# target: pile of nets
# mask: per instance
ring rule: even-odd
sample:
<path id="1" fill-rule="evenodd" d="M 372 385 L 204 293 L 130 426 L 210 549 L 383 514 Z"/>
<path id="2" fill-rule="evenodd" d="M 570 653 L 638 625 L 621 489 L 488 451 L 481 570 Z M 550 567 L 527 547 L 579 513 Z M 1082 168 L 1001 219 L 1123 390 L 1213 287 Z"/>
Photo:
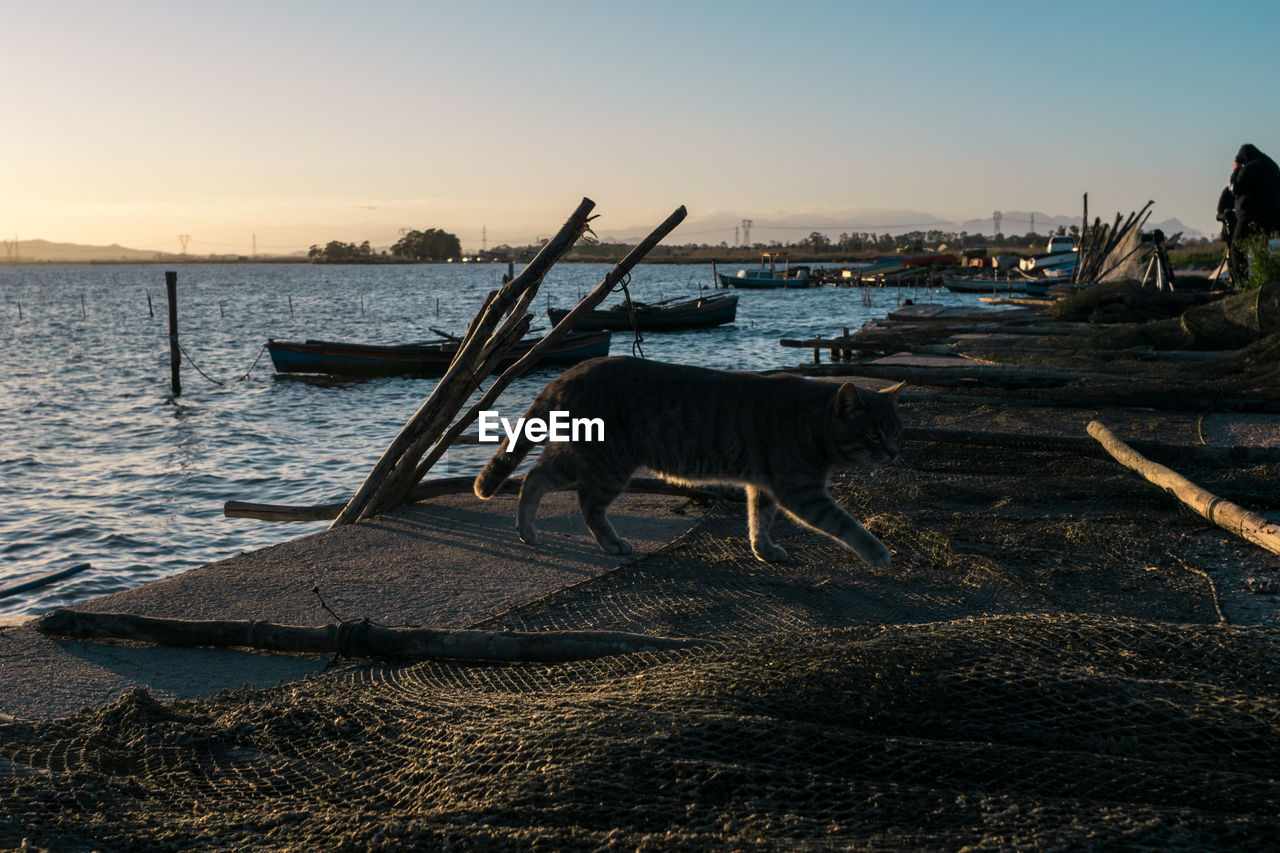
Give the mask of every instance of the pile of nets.
<path id="1" fill-rule="evenodd" d="M 400 668 L 367 667 L 310 683 L 168 706 L 137 692 L 111 706 L 62 721 L 3 727 L 6 814 L 0 819 L 0 843 L 30 842 L 57 848 L 126 849 L 144 837 L 148 849 L 230 848 L 313 849 L 535 845 L 556 849 L 754 849 L 787 845 L 885 848 L 1079 846 L 1106 839 L 1151 849 L 1248 848 L 1280 833 L 1277 730 L 1280 701 L 1275 665 L 1280 648 L 1274 633 L 1096 617 L 1034 616 L 768 636 L 692 653 L 629 656 L 560 666 L 419 665 Z"/>
<path id="2" fill-rule="evenodd" d="M 63 720 L 0 724 L 0 843 L 70 850 L 256 848 L 284 850 L 507 847 L 559 849 L 1002 848 L 1124 845 L 1153 850 L 1249 849 L 1280 836 L 1280 637 L 1274 629 L 1222 625 L 1212 582 L 1183 566 L 1202 524 L 1109 460 L 1026 448 L 988 454 L 923 444 L 909 449 L 911 464 L 839 479 L 834 491 L 895 551 L 895 566 L 873 570 L 818 535 L 782 522 L 776 539 L 794 555 L 788 565 L 759 564 L 746 546 L 740 507 L 717 507 L 702 526 L 662 552 L 491 618 L 480 627 L 617 629 L 710 638 L 703 648 L 557 664 L 348 663 L 309 681 L 176 703 L 158 703 L 142 691 Z"/>
<path id="3" fill-rule="evenodd" d="M 1163 294 L 1139 287 L 1134 281 L 1093 285 L 1063 299 L 1054 306 L 1054 315 L 1064 319 L 1086 319 L 1090 321 L 1115 324 L 1087 338 L 1087 345 L 1098 349 L 1123 349 L 1133 347 L 1148 347 L 1159 350 L 1234 350 L 1280 332 L 1280 282 L 1270 283 L 1258 289 L 1230 295 L 1205 302 L 1202 294 Z"/>

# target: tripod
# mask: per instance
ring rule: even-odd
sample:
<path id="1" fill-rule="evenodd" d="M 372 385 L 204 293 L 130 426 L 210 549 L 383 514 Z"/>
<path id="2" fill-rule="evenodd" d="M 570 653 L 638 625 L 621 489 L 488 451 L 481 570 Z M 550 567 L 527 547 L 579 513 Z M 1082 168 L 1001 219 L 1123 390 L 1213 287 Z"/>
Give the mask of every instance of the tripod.
<path id="1" fill-rule="evenodd" d="M 1174 273 L 1166 249 L 1163 235 L 1158 229 L 1153 236 L 1154 250 L 1141 284 L 1145 287 L 1154 270 L 1154 281 L 1156 289 L 1161 292 L 1167 288 L 1170 292 L 1174 292 Z"/>

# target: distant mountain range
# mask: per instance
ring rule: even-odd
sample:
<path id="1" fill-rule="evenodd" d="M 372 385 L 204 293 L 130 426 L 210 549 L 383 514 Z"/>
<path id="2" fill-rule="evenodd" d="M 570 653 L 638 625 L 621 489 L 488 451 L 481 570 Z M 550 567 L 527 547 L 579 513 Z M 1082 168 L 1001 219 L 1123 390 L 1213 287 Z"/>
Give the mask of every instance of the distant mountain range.
<path id="1" fill-rule="evenodd" d="M 156 251 L 132 249 L 115 244 L 100 246 L 52 242 L 40 239 L 18 241 L 15 254 L 12 242 L 6 241 L 4 255 L 0 257 L 0 261 L 39 262 L 137 261 L 150 261 L 170 256 Z"/>

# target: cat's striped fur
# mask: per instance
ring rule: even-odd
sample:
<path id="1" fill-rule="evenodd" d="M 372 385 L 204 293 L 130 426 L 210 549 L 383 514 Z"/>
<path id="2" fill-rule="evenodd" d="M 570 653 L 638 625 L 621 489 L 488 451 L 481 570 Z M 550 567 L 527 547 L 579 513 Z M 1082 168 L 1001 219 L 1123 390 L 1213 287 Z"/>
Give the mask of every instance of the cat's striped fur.
<path id="1" fill-rule="evenodd" d="M 567 370 L 540 393 L 525 416 L 546 419 L 552 410 L 568 411 L 571 417 L 602 418 L 605 426 L 604 442 L 550 442 L 524 481 L 517 510 L 520 539 L 535 545 L 539 536 L 534 522 L 540 498 L 548 491 L 576 482 L 579 504 L 588 526 L 607 553 L 631 554 L 632 544 L 618 537 L 605 512 L 638 468 L 648 468 L 668 480 L 688 484 L 736 484 L 746 487 L 751 548 L 764 561 L 784 560 L 787 553 L 768 538 L 778 507 L 804 524 L 835 539 L 873 566 L 887 566 L 892 556 L 885 546 L 833 500 L 826 487 L 830 471 L 836 465 L 874 467 L 898 456 L 901 427 L 895 405 L 900 385 L 877 393 L 844 385 L 795 377 L 770 377 L 627 358 L 607 358 L 588 361 Z M 486 499 L 492 496 L 534 445 L 522 434 L 509 454 L 506 439 L 474 483 L 475 494 Z"/>

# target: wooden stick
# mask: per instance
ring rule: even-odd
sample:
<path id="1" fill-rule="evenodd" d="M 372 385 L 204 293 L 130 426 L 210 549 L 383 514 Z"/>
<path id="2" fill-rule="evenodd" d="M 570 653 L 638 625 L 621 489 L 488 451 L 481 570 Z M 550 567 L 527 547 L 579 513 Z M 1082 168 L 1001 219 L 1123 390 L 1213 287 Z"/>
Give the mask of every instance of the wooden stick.
<path id="1" fill-rule="evenodd" d="M 83 563 L 42 575 L 32 579 L 14 584 L 0 589 L 0 598 L 4 598 L 41 587 L 67 578 L 91 568 L 91 563 Z"/>
<path id="2" fill-rule="evenodd" d="M 687 215 L 687 209 L 681 205 L 611 270 L 597 287 L 565 316 L 549 333 L 522 358 L 495 379 L 482 398 L 443 435 L 432 450 L 418 465 L 412 481 L 406 486 L 411 489 L 414 483 L 421 481 L 452 443 L 458 438 L 483 410 L 487 409 L 510 383 L 523 374 L 539 360 L 544 352 L 554 346 L 576 326 L 578 322 L 607 296 L 654 247 L 682 222 Z"/>
<path id="3" fill-rule="evenodd" d="M 710 641 L 691 638 L 674 638 L 613 631 L 563 631 L 525 632 L 384 627 L 365 620 L 317 626 L 296 626 L 249 620 L 196 620 L 148 617 L 129 614 L 60 609 L 39 618 L 34 627 L 42 634 L 87 639 L 123 639 L 175 646 L 243 647 L 275 651 L 338 654 L 348 657 L 556 662 L 589 659 L 613 655 L 691 648 L 703 645 Z"/>
<path id="4" fill-rule="evenodd" d="M 443 411 L 448 418 L 462 403 L 452 403 L 461 384 L 484 379 L 476 374 L 477 358 L 489 335 L 506 311 L 519 300 L 526 290 L 536 287 L 547 271 L 577 240 L 586 228 L 594 202 L 586 197 L 556 235 L 518 276 L 489 298 L 486 305 L 473 321 L 463 344 L 429 398 L 401 430 L 375 465 L 347 506 L 334 522 L 334 526 L 353 523 L 368 515 L 369 506 L 379 489 L 413 443 L 437 421 Z M 471 393 L 469 388 L 462 400 Z"/>
<path id="5" fill-rule="evenodd" d="M 335 518 L 345 506 L 343 502 L 309 505 L 290 505 L 268 504 L 239 501 L 227 501 L 224 505 L 224 517 L 243 518 L 267 521 L 296 522 L 324 521 Z M 727 491 L 680 486 L 657 478 L 633 478 L 625 491 L 634 493 L 670 495 L 709 501 L 729 498 Z M 427 500 L 434 497 L 473 493 L 474 476 L 444 478 L 425 481 L 415 486 L 410 495 L 410 502 Z M 500 489 L 502 493 L 517 494 L 522 484 L 522 477 L 513 477 L 505 481 Z M 576 485 L 566 483 L 560 491 L 576 490 Z"/>
<path id="6" fill-rule="evenodd" d="M 1218 497 L 1166 467 L 1150 461 L 1121 441 L 1099 421 L 1090 421 L 1086 430 L 1121 464 L 1143 475 L 1148 481 L 1169 493 L 1212 523 L 1273 553 L 1280 554 L 1280 526 L 1235 504 Z"/>

